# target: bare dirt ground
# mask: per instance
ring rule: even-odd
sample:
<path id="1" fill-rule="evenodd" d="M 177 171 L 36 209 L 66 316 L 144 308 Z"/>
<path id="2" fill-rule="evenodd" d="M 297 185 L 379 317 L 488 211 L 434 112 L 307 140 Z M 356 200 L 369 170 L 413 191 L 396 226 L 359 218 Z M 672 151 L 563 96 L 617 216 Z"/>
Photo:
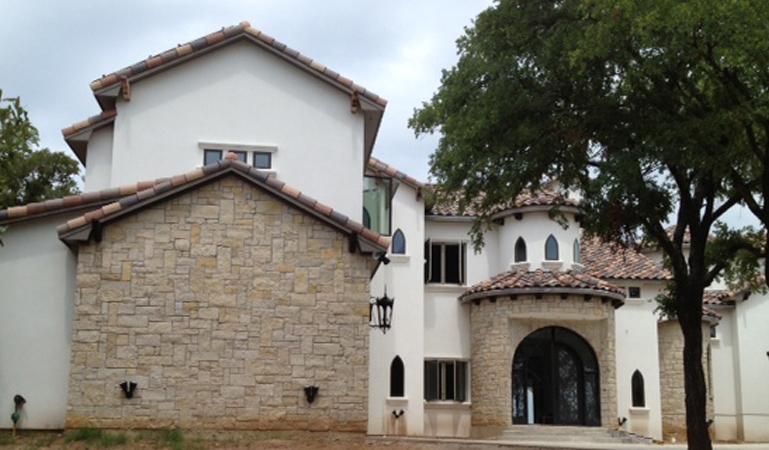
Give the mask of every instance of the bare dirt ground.
<path id="1" fill-rule="evenodd" d="M 443 444 L 389 441 L 378 439 L 371 439 L 360 433 L 301 432 L 254 432 L 232 431 L 180 431 L 176 430 L 132 431 L 83 429 L 61 432 L 42 432 L 22 431 L 16 438 L 12 438 L 9 430 L 0 430 L 0 450 L 74 449 L 78 450 L 95 449 L 184 450 L 229 449 L 245 450 L 258 449 L 281 449 L 320 450 L 329 449 L 352 450 L 362 449 L 369 450 L 446 450 L 471 449 L 475 447 L 449 443 Z M 486 445 L 477 449 L 490 449 Z"/>

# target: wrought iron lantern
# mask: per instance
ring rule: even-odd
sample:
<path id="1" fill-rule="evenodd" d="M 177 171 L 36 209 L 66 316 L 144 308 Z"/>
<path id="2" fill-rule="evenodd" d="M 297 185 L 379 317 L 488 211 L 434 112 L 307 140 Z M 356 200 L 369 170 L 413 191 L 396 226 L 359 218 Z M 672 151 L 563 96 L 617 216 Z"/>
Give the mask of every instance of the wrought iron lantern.
<path id="1" fill-rule="evenodd" d="M 390 327 L 391 327 L 394 301 L 396 299 L 388 297 L 386 287 L 385 285 L 384 294 L 382 297 L 371 297 L 370 301 L 369 318 L 369 324 L 371 327 L 380 328 L 385 334 Z"/>

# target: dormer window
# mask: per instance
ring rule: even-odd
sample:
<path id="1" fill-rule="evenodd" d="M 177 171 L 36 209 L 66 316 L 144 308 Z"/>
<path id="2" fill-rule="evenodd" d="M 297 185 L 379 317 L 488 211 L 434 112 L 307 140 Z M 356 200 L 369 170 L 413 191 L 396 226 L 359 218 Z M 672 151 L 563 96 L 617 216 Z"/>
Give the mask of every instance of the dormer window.
<path id="1" fill-rule="evenodd" d="M 547 239 L 545 245 L 545 260 L 552 261 L 559 261 L 559 254 L 558 243 L 554 236 L 550 235 Z"/>
<path id="2" fill-rule="evenodd" d="M 516 242 L 514 252 L 514 262 L 518 263 L 519 262 L 525 262 L 527 259 L 527 255 L 526 244 L 523 238 L 519 237 Z"/>
<path id="3" fill-rule="evenodd" d="M 575 239 L 573 245 L 573 262 L 578 264 L 581 263 L 581 251 L 580 246 L 579 239 Z"/>

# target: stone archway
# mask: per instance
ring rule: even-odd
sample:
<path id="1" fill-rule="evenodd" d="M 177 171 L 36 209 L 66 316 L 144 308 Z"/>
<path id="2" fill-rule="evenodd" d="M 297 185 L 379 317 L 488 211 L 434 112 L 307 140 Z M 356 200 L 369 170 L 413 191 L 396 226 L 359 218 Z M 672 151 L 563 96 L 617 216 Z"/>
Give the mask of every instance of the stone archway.
<path id="1" fill-rule="evenodd" d="M 596 426 L 600 425 L 599 367 L 597 358 L 590 344 L 578 334 L 566 328 L 550 326 L 535 331 L 522 340 L 516 350 L 512 366 L 512 388 L 513 424 L 535 424 L 580 425 Z"/>

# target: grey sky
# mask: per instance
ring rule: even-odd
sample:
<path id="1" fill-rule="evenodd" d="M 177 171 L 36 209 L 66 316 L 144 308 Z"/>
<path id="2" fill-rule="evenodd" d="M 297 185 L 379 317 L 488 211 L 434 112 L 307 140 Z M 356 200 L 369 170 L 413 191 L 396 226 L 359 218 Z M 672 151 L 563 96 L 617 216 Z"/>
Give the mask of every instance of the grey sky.
<path id="1" fill-rule="evenodd" d="M 60 129 L 100 112 L 88 85 L 93 79 L 141 60 L 148 56 L 244 20 L 389 100 L 374 155 L 421 180 L 427 179 L 428 158 L 435 145 L 435 138 L 416 139 L 406 123 L 414 108 L 429 98 L 438 86 L 442 68 L 450 67 L 456 60 L 455 40 L 476 15 L 491 4 L 490 0 L 349 1 L 339 0 L 308 1 L 290 0 L 163 1 L 3 0 L 0 9 L 3 25 L 0 29 L 0 88 L 5 96 L 20 96 L 40 134 L 43 147 L 70 152 L 61 136 Z"/>
<path id="2" fill-rule="evenodd" d="M 100 112 L 88 85 L 95 78 L 139 61 L 148 56 L 244 20 L 281 41 L 386 98 L 389 102 L 373 155 L 422 180 L 427 180 L 429 156 L 436 144 L 436 137 L 415 138 L 406 123 L 414 108 L 429 98 L 438 86 L 442 69 L 452 66 L 457 59 L 455 41 L 478 13 L 491 5 L 491 0 L 207 0 L 200 1 L 170 0 L 101 1 L 68 0 L 3 0 L 0 4 L 0 88 L 5 96 L 20 96 L 41 136 L 42 146 L 71 153 L 61 137 L 60 129 Z M 755 218 L 745 208 L 733 208 L 726 220 L 733 225 L 756 224 Z"/>

